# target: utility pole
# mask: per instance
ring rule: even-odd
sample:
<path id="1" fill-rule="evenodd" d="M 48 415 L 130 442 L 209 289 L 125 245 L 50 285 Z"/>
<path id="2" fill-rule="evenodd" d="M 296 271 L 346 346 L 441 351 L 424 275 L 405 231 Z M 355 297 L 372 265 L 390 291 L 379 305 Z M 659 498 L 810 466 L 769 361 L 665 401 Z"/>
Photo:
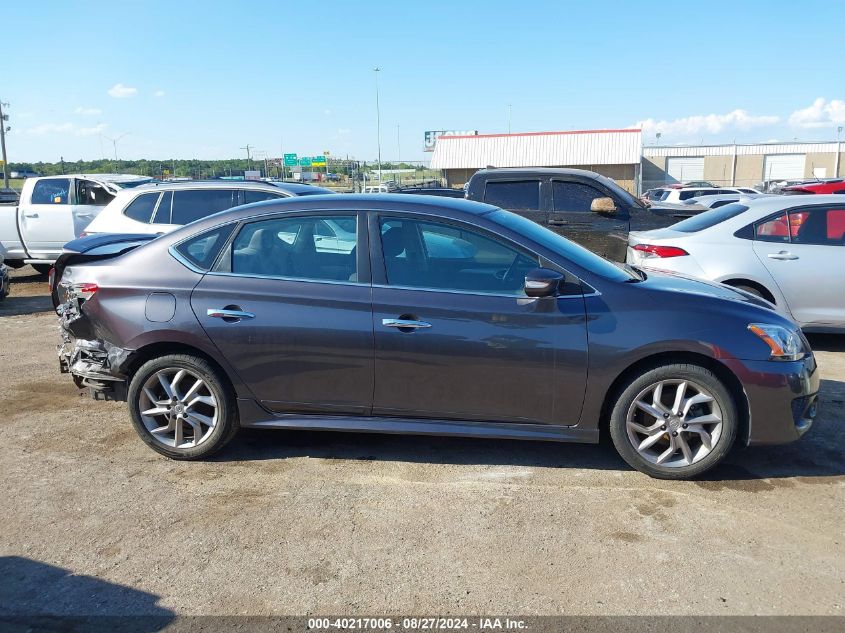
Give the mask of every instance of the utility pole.
<path id="1" fill-rule="evenodd" d="M 5 135 L 7 128 L 8 115 L 3 112 L 3 106 L 9 107 L 9 103 L 3 103 L 0 99 L 0 146 L 2 146 L 3 173 L 4 183 L 4 188 L 9 189 L 9 170 L 5 139 Z"/>
<path id="2" fill-rule="evenodd" d="M 248 144 L 245 147 L 239 148 L 246 151 L 248 160 L 248 164 L 249 170 L 252 170 L 252 167 L 250 150 L 254 148 Z"/>
<path id="3" fill-rule="evenodd" d="M 378 162 L 378 179 L 380 185 L 382 180 L 381 167 L 381 156 L 380 133 L 380 115 L 379 90 L 378 73 L 382 70 L 378 67 L 374 67 L 376 87 L 376 101 L 377 123 L 377 144 L 378 154 L 377 158 Z"/>
<path id="4" fill-rule="evenodd" d="M 129 133 L 125 133 L 115 138 L 111 138 L 105 135 L 103 135 L 106 139 L 111 141 L 113 143 L 114 157 L 115 162 L 118 160 L 117 149 L 117 142 L 127 135 Z"/>
<path id="5" fill-rule="evenodd" d="M 508 134 L 511 134 L 512 111 L 512 104 L 508 104 Z"/>

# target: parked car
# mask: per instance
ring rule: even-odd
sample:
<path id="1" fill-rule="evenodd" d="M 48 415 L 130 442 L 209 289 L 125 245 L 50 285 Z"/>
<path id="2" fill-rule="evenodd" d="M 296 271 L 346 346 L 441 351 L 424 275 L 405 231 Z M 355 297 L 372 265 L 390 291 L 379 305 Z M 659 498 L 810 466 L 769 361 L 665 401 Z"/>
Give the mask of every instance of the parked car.
<path id="1" fill-rule="evenodd" d="M 64 368 L 97 393 L 126 400 L 134 428 L 149 448 L 174 459 L 203 459 L 223 447 L 241 427 L 335 430 L 596 442 L 605 427 L 623 460 L 652 476 L 674 479 L 696 476 L 719 463 L 735 443 L 778 443 L 796 440 L 811 426 L 820 379 L 812 352 L 796 325 L 763 300 L 721 285 L 657 273 L 644 274 L 606 260 L 523 217 L 488 205 L 448 198 L 383 194 L 293 198 L 238 208 L 200 220 L 114 257 L 67 267 L 58 311 L 66 338 L 59 354 Z M 349 253 L 319 252 L 315 238 L 320 222 L 355 223 L 356 245 Z M 442 255 L 428 249 L 429 236 L 454 245 Z"/>
<path id="2" fill-rule="evenodd" d="M 462 190 L 443 187 L 408 187 L 398 189 L 393 193 L 420 195 L 428 195 L 444 197 L 459 198 L 464 198 L 466 193 Z"/>
<path id="3" fill-rule="evenodd" d="M 0 241 L 7 253 L 7 263 L 14 268 L 28 263 L 41 273 L 46 273 L 66 242 L 80 236 L 83 229 L 120 191 L 153 181 L 151 178 L 129 175 L 103 174 L 91 175 L 78 174 L 70 175 L 30 178 L 24 182 L 17 207 L 0 207 Z"/>
<path id="4" fill-rule="evenodd" d="M 632 230 L 645 230 L 667 226 L 698 212 L 695 208 L 675 206 L 666 208 L 648 207 L 612 180 L 594 172 L 576 169 L 550 168 L 508 168 L 504 169 L 484 169 L 475 173 L 468 182 L 466 193 L 468 199 L 492 204 L 514 212 L 545 226 L 611 260 L 624 261 L 628 232 Z"/>
<path id="5" fill-rule="evenodd" d="M 4 248 L 0 244 L 0 302 L 10 293 L 10 279 L 8 267 L 4 264 L 5 254 Z"/>
<path id="6" fill-rule="evenodd" d="M 704 196 L 697 198 L 690 198 L 681 203 L 683 205 L 695 206 L 704 210 L 714 209 L 729 204 L 742 201 L 748 201 L 764 197 L 770 194 L 750 194 L 737 192 L 737 193 L 713 195 Z"/>
<path id="7" fill-rule="evenodd" d="M 367 194 L 382 193 L 387 193 L 391 191 L 391 188 L 385 184 L 379 185 L 368 185 L 363 187 L 361 193 Z"/>
<path id="8" fill-rule="evenodd" d="M 161 182 L 135 188 L 121 193 L 83 230 L 85 235 L 100 233 L 165 233 L 185 224 L 232 207 L 251 203 L 294 196 L 317 195 L 333 192 L 323 188 L 299 183 L 267 183 L 260 181 L 223 181 L 219 180 L 199 181 Z"/>
<path id="9" fill-rule="evenodd" d="M 682 183 L 681 186 L 684 188 L 714 188 L 718 187 L 709 181 L 701 180 L 695 181 L 690 181 Z"/>
<path id="10" fill-rule="evenodd" d="M 11 203 L 17 203 L 19 198 L 18 192 L 13 189 L 9 188 L 0 188 L 0 203 L 6 204 Z"/>
<path id="11" fill-rule="evenodd" d="M 780 191 L 785 195 L 806 194 L 845 194 L 845 179 L 839 178 L 821 181 L 798 184 L 783 187 Z"/>
<path id="12" fill-rule="evenodd" d="M 630 234 L 627 262 L 643 269 L 671 271 L 726 284 L 756 295 L 774 304 L 808 331 L 833 331 L 845 329 L 845 199 L 834 195 L 809 198 L 776 196 L 728 205 L 699 215 L 664 229 Z"/>
<path id="13" fill-rule="evenodd" d="M 666 196 L 662 197 L 660 203 L 681 203 L 692 198 L 700 198 L 715 195 L 721 195 L 742 193 L 747 194 L 757 194 L 762 193 L 754 189 L 742 187 L 724 187 L 720 188 L 702 187 L 695 187 L 691 188 L 670 189 Z"/>

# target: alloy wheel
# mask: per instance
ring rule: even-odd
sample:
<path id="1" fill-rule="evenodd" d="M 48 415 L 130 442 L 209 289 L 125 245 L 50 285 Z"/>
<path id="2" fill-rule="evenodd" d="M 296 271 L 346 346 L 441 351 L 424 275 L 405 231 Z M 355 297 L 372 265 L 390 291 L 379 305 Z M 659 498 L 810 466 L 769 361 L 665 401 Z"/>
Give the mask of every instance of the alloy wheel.
<path id="1" fill-rule="evenodd" d="M 709 454 L 718 443 L 722 433 L 723 415 L 721 408 L 712 393 L 698 383 L 689 380 L 669 379 L 657 382 L 644 389 L 636 396 L 627 413 L 626 428 L 628 439 L 641 457 L 654 464 L 671 468 L 688 466 L 698 462 Z"/>
<path id="2" fill-rule="evenodd" d="M 219 414 L 217 400 L 206 381 L 199 375 L 190 370 L 182 368 L 165 368 L 155 372 L 146 380 L 141 391 L 138 404 L 141 420 L 153 439 L 160 444 L 172 448 L 194 448 L 209 438 L 217 423 Z"/>

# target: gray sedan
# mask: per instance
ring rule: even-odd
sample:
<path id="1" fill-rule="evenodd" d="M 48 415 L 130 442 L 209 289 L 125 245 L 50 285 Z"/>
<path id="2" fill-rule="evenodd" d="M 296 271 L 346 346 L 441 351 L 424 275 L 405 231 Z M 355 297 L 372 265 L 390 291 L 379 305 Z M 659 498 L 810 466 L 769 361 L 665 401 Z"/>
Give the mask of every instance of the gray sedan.
<path id="1" fill-rule="evenodd" d="M 127 400 L 134 428 L 150 448 L 173 459 L 202 459 L 223 447 L 241 426 L 509 438 L 593 443 L 607 433 L 621 457 L 633 467 L 655 477 L 678 479 L 699 475 L 719 463 L 735 443 L 782 443 L 799 439 L 815 417 L 819 377 L 812 351 L 794 323 L 762 300 L 724 286 L 615 265 L 530 220 L 489 205 L 456 199 L 383 194 L 315 196 L 254 204 L 208 217 L 130 250 L 99 236 L 78 240 L 67 257 L 58 310 L 65 335 L 61 355 L 63 365 L 79 382 L 110 398 Z M 355 235 L 352 249 L 320 249 L 319 228 L 330 222 Z"/>

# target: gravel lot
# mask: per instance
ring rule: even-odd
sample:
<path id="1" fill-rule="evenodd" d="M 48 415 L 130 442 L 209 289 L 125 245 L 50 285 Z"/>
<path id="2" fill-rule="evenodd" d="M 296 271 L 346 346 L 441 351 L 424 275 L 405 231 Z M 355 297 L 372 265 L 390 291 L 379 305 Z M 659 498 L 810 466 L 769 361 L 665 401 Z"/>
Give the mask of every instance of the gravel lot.
<path id="1" fill-rule="evenodd" d="M 0 307 L 0 470 L 4 489 L 0 497 L 0 613 L 77 614 L 492 614 L 845 614 L 845 337 L 813 337 L 822 374 L 822 415 L 804 440 L 790 446 L 736 451 L 729 462 L 702 481 L 673 483 L 653 480 L 627 468 L 609 447 L 435 438 L 245 430 L 216 460 L 203 463 L 177 463 L 158 456 L 137 440 L 122 403 L 92 401 L 58 371 L 54 348 L 58 338 L 44 280 L 28 267 L 15 272 L 12 294 Z"/>

